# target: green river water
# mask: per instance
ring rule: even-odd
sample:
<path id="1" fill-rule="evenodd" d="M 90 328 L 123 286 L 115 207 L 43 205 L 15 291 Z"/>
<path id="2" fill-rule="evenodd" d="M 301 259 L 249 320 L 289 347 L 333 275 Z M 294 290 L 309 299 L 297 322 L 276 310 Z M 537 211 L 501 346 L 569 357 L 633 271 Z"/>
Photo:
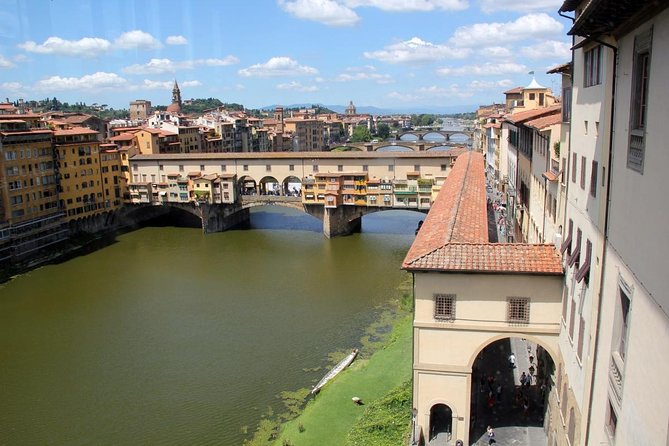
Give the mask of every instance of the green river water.
<path id="1" fill-rule="evenodd" d="M 269 407 L 278 407 L 277 393 L 310 386 L 324 373 L 328 352 L 356 347 L 366 327 L 378 315 L 378 307 L 397 295 L 396 286 L 407 277 L 399 266 L 413 239 L 414 228 L 423 215 L 409 212 L 384 212 L 364 217 L 362 233 L 330 240 L 322 236 L 320 222 L 300 212 L 266 206 L 252 212 L 251 229 L 204 235 L 197 228 L 149 227 L 116 237 L 116 242 L 98 251 L 24 274 L 0 287 L 0 445 L 240 445 L 245 437 L 243 425 L 252 432 Z"/>

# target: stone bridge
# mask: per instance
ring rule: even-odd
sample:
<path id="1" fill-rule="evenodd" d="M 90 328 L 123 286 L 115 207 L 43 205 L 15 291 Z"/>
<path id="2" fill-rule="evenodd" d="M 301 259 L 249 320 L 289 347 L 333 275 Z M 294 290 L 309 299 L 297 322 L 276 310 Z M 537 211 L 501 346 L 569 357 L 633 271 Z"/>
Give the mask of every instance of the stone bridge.
<path id="1" fill-rule="evenodd" d="M 403 141 L 398 139 L 391 141 L 384 141 L 376 143 L 367 142 L 357 143 L 343 143 L 339 144 L 335 143 L 331 145 L 331 149 L 336 149 L 342 147 L 350 150 L 371 152 L 375 152 L 381 148 L 390 146 L 399 148 L 399 151 L 405 151 L 424 152 L 436 147 L 444 147 L 444 146 L 456 148 L 462 146 L 462 143 L 439 142 L 431 142 L 420 140 L 415 142 L 411 141 Z"/>
<path id="2" fill-rule="evenodd" d="M 350 234 L 360 231 L 363 216 L 376 212 L 400 209 L 392 207 L 370 206 L 339 206 L 335 208 L 328 208 L 319 204 L 303 204 L 300 197 L 274 196 L 242 196 L 238 203 L 228 204 L 213 204 L 197 202 L 179 203 L 169 202 L 154 204 L 149 203 L 135 204 L 128 204 L 124 206 L 123 214 L 126 221 L 130 223 L 137 223 L 148 220 L 147 215 L 151 218 L 167 215 L 171 209 L 187 213 L 199 219 L 204 233 L 221 232 L 248 222 L 250 215 L 250 208 L 260 206 L 275 205 L 300 210 L 322 221 L 323 225 L 323 234 L 328 238 Z M 428 209 L 401 208 L 407 210 L 427 213 Z M 136 214 L 136 218 L 130 217 Z"/>
<path id="3" fill-rule="evenodd" d="M 474 131 L 468 130 L 435 130 L 422 129 L 418 130 L 411 130 L 398 132 L 395 139 L 400 140 L 402 136 L 409 135 L 413 135 L 417 137 L 419 141 L 423 141 L 425 136 L 429 134 L 433 134 L 440 135 L 445 137 L 446 142 L 450 141 L 451 136 L 456 135 L 462 135 L 467 136 L 469 140 L 473 140 Z"/>

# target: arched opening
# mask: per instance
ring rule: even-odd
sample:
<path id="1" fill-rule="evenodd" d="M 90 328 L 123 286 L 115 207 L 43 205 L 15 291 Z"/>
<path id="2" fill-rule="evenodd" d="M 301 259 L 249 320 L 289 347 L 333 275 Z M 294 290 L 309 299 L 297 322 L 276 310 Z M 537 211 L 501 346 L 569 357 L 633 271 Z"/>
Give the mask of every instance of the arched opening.
<path id="1" fill-rule="evenodd" d="M 265 176 L 260 180 L 258 189 L 260 195 L 281 195 L 281 188 L 279 183 L 277 179 L 271 176 Z"/>
<path id="2" fill-rule="evenodd" d="M 446 444 L 451 439 L 452 433 L 452 421 L 453 417 L 451 408 L 447 405 L 443 404 L 435 404 L 430 410 L 430 425 L 429 440 L 435 444 Z"/>
<path id="3" fill-rule="evenodd" d="M 427 142 L 444 142 L 448 139 L 445 136 L 440 133 L 436 132 L 429 132 L 424 135 L 423 140 Z"/>
<path id="4" fill-rule="evenodd" d="M 376 152 L 411 152 L 415 151 L 412 148 L 404 146 L 398 145 L 387 145 L 385 146 L 377 147 Z"/>
<path id="5" fill-rule="evenodd" d="M 257 195 L 258 193 L 257 185 L 256 180 L 249 176 L 242 176 L 238 181 L 238 189 L 240 195 Z"/>
<path id="6" fill-rule="evenodd" d="M 470 140 L 470 136 L 466 134 L 462 133 L 455 133 L 450 135 L 449 140 L 453 142 L 466 142 Z"/>
<path id="7" fill-rule="evenodd" d="M 407 133 L 400 136 L 400 138 L 401 141 L 411 142 L 415 142 L 419 140 L 419 137 L 415 134 L 411 133 Z"/>
<path id="8" fill-rule="evenodd" d="M 300 179 L 295 176 L 288 176 L 283 180 L 282 187 L 282 194 L 286 196 L 290 196 L 299 197 L 301 193 L 301 188 L 302 184 Z"/>
<path id="9" fill-rule="evenodd" d="M 486 440 L 487 425 L 493 427 L 497 441 L 514 438 L 513 433 L 519 428 L 525 429 L 534 444 L 546 444 L 546 434 L 543 427 L 548 405 L 548 397 L 554 385 L 553 381 L 555 366 L 553 359 L 547 350 L 530 339 L 517 337 L 509 337 L 494 341 L 481 350 L 473 363 L 470 416 L 470 444 Z"/>

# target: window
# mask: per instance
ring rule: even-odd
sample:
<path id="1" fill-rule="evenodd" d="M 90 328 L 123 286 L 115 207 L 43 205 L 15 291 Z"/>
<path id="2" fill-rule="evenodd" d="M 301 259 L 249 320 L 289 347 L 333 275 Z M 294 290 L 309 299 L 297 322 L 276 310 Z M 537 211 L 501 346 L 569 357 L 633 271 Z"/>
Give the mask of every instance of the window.
<path id="1" fill-rule="evenodd" d="M 576 245 L 573 251 L 569 257 L 568 265 L 570 266 L 577 265 L 574 267 L 578 270 L 580 262 L 580 255 L 581 239 L 582 233 L 580 229 L 577 229 L 577 234 Z"/>
<path id="2" fill-rule="evenodd" d="M 535 100 L 535 93 L 529 93 L 529 100 Z"/>
<path id="3" fill-rule="evenodd" d="M 597 183 L 598 166 L 598 162 L 594 160 L 592 161 L 591 172 L 590 193 L 591 197 L 596 197 Z"/>
<path id="4" fill-rule="evenodd" d="M 562 96 L 563 100 L 562 105 L 562 121 L 566 123 L 570 122 L 571 114 L 572 91 L 572 87 L 565 87 L 562 91 Z"/>
<path id="5" fill-rule="evenodd" d="M 570 312 L 569 327 L 569 338 L 573 344 L 574 336 L 575 314 L 576 312 L 576 304 L 575 300 L 571 299 L 570 298 L 570 303 L 571 307 Z"/>
<path id="6" fill-rule="evenodd" d="M 601 82 L 601 46 L 599 45 L 584 53 L 584 57 L 585 61 L 584 66 L 585 71 L 584 74 L 584 87 L 588 87 L 600 84 Z"/>
<path id="7" fill-rule="evenodd" d="M 441 164 L 441 166 L 440 167 L 442 172 L 445 172 L 447 169 L 447 165 L 445 164 Z"/>
<path id="8" fill-rule="evenodd" d="M 616 430 L 617 426 L 617 415 L 613 406 L 611 402 L 609 401 L 608 405 L 606 423 L 606 427 L 608 432 L 611 437 L 615 437 Z"/>
<path id="9" fill-rule="evenodd" d="M 266 167 L 265 166 L 267 172 L 271 172 L 272 168 L 271 170 L 271 165 L 269 164 L 267 164 Z"/>
<path id="10" fill-rule="evenodd" d="M 578 161 L 577 155 L 578 154 L 574 153 L 572 155 L 572 161 L 571 165 L 572 173 L 572 182 L 575 183 L 577 174 L 577 159 Z"/>
<path id="11" fill-rule="evenodd" d="M 576 273 L 575 276 L 576 281 L 579 282 L 584 279 L 586 286 L 589 282 L 589 275 L 591 259 L 592 244 L 590 240 L 586 240 L 586 256 L 584 261 L 582 265 Z"/>
<path id="12" fill-rule="evenodd" d="M 643 173 L 644 163 L 645 139 L 645 132 L 647 116 L 647 108 L 652 39 L 652 34 L 653 28 L 635 37 L 632 88 L 629 143 L 627 161 L 627 167 L 640 173 Z"/>
<path id="13" fill-rule="evenodd" d="M 164 166 L 163 165 L 159 165 L 159 171 L 163 171 L 164 170 Z"/>
<path id="14" fill-rule="evenodd" d="M 220 167 L 222 172 L 226 172 L 226 165 L 224 164 L 223 163 Z"/>
<path id="15" fill-rule="evenodd" d="M 289 171 L 294 171 L 295 169 L 295 168 L 294 164 L 290 164 L 289 167 Z"/>
<path id="16" fill-rule="evenodd" d="M 247 164 L 244 164 L 243 167 L 243 171 L 248 171 L 249 167 Z"/>
<path id="17" fill-rule="evenodd" d="M 567 312 L 569 299 L 568 298 L 567 291 L 567 287 L 563 285 L 562 302 L 562 320 L 564 325 L 566 326 L 567 318 Z"/>
<path id="18" fill-rule="evenodd" d="M 585 189 L 586 168 L 586 157 L 582 155 L 581 160 L 581 166 L 580 185 L 581 189 Z"/>
<path id="19" fill-rule="evenodd" d="M 312 168 L 313 172 L 318 172 L 319 170 L 318 165 L 314 164 L 313 166 L 312 164 Z"/>
<path id="20" fill-rule="evenodd" d="M 368 165 L 363 165 L 362 168 L 363 172 L 368 172 Z"/>
<path id="21" fill-rule="evenodd" d="M 545 94 L 543 93 L 539 93 L 539 105 L 542 106 L 544 105 L 545 98 Z"/>
<path id="22" fill-rule="evenodd" d="M 392 164 L 388 165 L 388 170 L 389 172 L 393 172 L 394 170 L 394 166 L 395 165 Z"/>
<path id="23" fill-rule="evenodd" d="M 616 330 L 619 338 L 617 350 L 622 360 L 625 360 L 626 352 L 627 337 L 629 326 L 629 317 L 631 302 L 626 290 L 621 287 L 619 290 L 619 295 L 620 295 L 618 312 L 616 319 L 618 318 Z"/>
<path id="24" fill-rule="evenodd" d="M 588 133 L 589 125 L 589 121 L 585 120 L 584 123 L 584 134 L 587 135 Z"/>
<path id="25" fill-rule="evenodd" d="M 343 165 L 338 165 L 337 168 L 338 172 L 342 172 L 343 170 Z"/>
<path id="26" fill-rule="evenodd" d="M 420 172 L 420 165 L 414 165 L 414 171 L 416 172 Z"/>
<path id="27" fill-rule="evenodd" d="M 507 323 L 526 324 L 530 323 L 530 299 L 522 297 L 510 297 L 507 301 Z"/>
<path id="28" fill-rule="evenodd" d="M 434 298 L 435 300 L 434 318 L 438 320 L 451 321 L 455 320 L 455 294 L 435 294 Z"/>
<path id="29" fill-rule="evenodd" d="M 179 172 L 183 172 L 184 171 L 184 167 L 183 165 L 179 165 Z"/>
<path id="30" fill-rule="evenodd" d="M 579 329 L 577 347 L 577 355 L 579 359 L 582 363 L 583 355 L 583 349 L 585 329 L 585 321 L 583 317 L 581 315 L 579 322 Z"/>

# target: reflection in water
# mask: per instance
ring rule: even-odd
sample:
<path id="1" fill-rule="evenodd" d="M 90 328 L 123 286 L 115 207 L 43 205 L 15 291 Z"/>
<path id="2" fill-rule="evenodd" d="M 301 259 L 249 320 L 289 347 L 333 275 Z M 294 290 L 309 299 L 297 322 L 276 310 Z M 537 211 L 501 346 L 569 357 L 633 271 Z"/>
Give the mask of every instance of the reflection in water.
<path id="1" fill-rule="evenodd" d="M 328 352 L 356 347 L 363 331 L 406 275 L 398 268 L 414 237 L 413 233 L 423 213 L 400 211 L 379 212 L 363 218 L 362 233 L 328 240 L 322 234 L 321 222 L 300 212 L 273 206 L 252 209 L 250 229 L 203 235 L 199 228 L 149 227 L 119 236 L 117 242 L 96 252 L 35 270 L 0 286 L 0 400 L 3 406 L 0 418 L 0 444 L 241 444 L 245 436 L 240 429 L 247 424 L 252 431 L 269 405 L 277 409 L 276 393 L 310 386 L 321 377 L 323 370 L 304 372 L 306 368 L 324 366 Z"/>
<path id="2" fill-rule="evenodd" d="M 405 134 L 400 137 L 400 140 L 410 142 L 414 142 L 419 140 L 418 136 L 413 134 Z"/>

